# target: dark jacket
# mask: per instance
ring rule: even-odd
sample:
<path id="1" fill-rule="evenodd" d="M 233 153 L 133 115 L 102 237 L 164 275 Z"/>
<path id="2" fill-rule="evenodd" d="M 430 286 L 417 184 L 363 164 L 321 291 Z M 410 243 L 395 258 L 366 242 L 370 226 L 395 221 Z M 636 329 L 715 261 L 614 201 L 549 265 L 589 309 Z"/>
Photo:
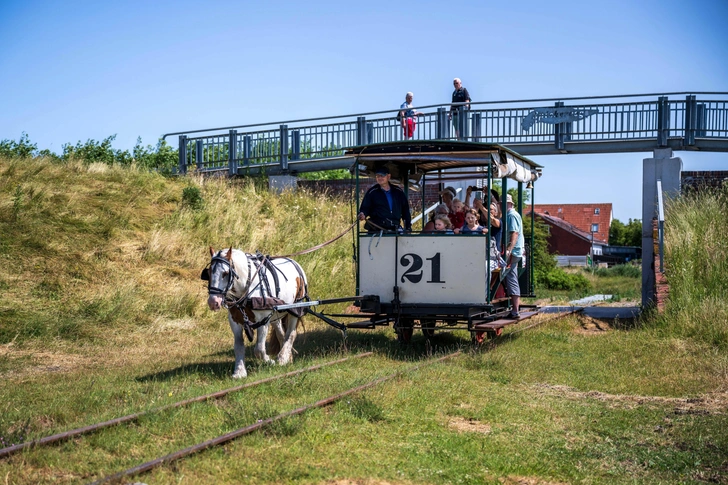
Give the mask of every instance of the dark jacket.
<path id="1" fill-rule="evenodd" d="M 366 193 L 362 201 L 359 212 L 369 217 L 372 222 L 388 230 L 394 230 L 400 227 L 400 220 L 404 220 L 404 229 L 411 230 L 411 215 L 408 201 L 402 189 L 397 186 L 390 184 L 390 190 L 392 197 L 392 209 L 390 210 L 385 192 L 379 184 L 375 184 Z"/>

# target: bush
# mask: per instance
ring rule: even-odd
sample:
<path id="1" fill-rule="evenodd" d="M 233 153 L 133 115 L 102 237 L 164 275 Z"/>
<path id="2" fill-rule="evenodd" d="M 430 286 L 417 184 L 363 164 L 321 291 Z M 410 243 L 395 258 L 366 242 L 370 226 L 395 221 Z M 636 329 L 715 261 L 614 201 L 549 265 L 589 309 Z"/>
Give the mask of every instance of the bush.
<path id="1" fill-rule="evenodd" d="M 587 278 L 582 273 L 567 273 L 562 269 L 557 267 L 552 269 L 543 276 L 543 283 L 547 289 L 557 290 L 578 291 L 586 291 L 591 287 Z"/>
<path id="2" fill-rule="evenodd" d="M 600 268 L 596 270 L 594 274 L 599 277 L 618 277 L 616 276 L 635 278 L 641 278 L 641 268 L 637 266 L 630 264 L 619 264 L 621 265 L 616 265 L 610 268 Z"/>
<path id="3" fill-rule="evenodd" d="M 182 205 L 193 210 L 198 210 L 203 208 L 204 204 L 204 200 L 202 196 L 201 192 L 199 188 L 195 186 L 189 186 L 183 189 L 182 198 Z"/>

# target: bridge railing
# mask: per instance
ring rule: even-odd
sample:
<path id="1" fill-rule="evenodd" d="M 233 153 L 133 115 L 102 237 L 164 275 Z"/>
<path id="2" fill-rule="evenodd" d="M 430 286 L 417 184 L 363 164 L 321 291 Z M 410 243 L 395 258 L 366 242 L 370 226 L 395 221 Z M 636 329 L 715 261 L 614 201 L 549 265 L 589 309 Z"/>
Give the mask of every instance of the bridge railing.
<path id="1" fill-rule="evenodd" d="M 464 140 L 503 144 L 512 147 L 524 155 L 571 153 L 604 153 L 624 151 L 644 151 L 667 146 L 677 149 L 702 149 L 728 151 L 728 99 L 698 99 L 696 94 L 669 93 L 686 95 L 683 99 L 671 99 L 666 95 L 637 100 L 620 98 L 649 97 L 645 95 L 613 97 L 617 102 L 595 102 L 595 98 L 573 98 L 568 106 L 564 101 L 545 100 L 473 103 L 470 110 L 462 106 L 456 108 L 460 115 L 451 118 L 450 105 L 427 106 L 419 109 L 423 114 L 416 118 L 415 140 Z M 228 171 L 233 176 L 248 167 L 274 164 L 279 173 L 290 171 L 289 162 L 332 159 L 341 155 L 348 148 L 358 145 L 404 140 L 401 122 L 396 120 L 397 110 L 361 114 L 263 125 L 253 125 L 188 132 L 202 134 L 194 137 L 179 132 L 180 171 Z M 728 93 L 702 93 L 726 98 Z M 531 103 L 526 106 L 488 106 Z M 318 170 L 323 165 L 308 165 Z M 305 124 L 312 121 L 321 121 L 316 124 Z M 333 163 L 330 168 L 341 168 Z M 237 131 L 247 127 L 250 131 Z"/>

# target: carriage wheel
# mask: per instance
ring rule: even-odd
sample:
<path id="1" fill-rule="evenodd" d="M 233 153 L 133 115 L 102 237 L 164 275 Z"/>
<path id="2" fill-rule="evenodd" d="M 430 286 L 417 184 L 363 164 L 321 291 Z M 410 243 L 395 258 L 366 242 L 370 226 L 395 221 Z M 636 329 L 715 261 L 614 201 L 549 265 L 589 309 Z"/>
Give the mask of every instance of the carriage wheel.
<path id="1" fill-rule="evenodd" d="M 477 346 L 481 345 L 487 340 L 486 336 L 486 332 L 482 331 L 477 331 L 472 334 L 473 343 Z"/>
<path id="2" fill-rule="evenodd" d="M 429 339 L 435 335 L 435 329 L 436 321 L 427 319 L 425 320 L 420 320 L 421 324 L 422 332 L 425 337 Z"/>
<path id="3" fill-rule="evenodd" d="M 397 340 L 402 344 L 410 344 L 413 333 L 413 320 L 401 318 L 399 322 L 395 329 L 397 336 Z"/>

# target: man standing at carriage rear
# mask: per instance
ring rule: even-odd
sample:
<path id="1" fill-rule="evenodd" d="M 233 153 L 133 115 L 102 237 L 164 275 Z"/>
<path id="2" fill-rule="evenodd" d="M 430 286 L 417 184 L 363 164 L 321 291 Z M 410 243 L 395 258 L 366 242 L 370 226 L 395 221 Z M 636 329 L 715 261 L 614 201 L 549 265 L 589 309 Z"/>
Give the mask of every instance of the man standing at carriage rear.
<path id="1" fill-rule="evenodd" d="M 390 183 L 391 175 L 389 170 L 385 165 L 376 169 L 375 174 L 377 183 L 368 190 L 363 198 L 358 216 L 360 220 L 370 219 L 364 227 L 370 232 L 378 232 L 380 228 L 390 231 L 403 231 L 399 221 L 404 220 L 404 230 L 411 231 L 411 214 L 407 198 L 402 189 Z"/>
<path id="2" fill-rule="evenodd" d="M 404 139 L 409 139 L 413 137 L 416 127 L 416 116 L 421 116 L 424 114 L 412 108 L 413 94 L 412 92 L 406 92 L 406 101 L 400 107 L 401 110 L 398 114 L 398 119 L 403 130 L 403 135 Z"/>
<path id="3" fill-rule="evenodd" d="M 508 235 L 505 256 L 506 263 L 511 269 L 505 279 L 507 291 L 511 298 L 512 304 L 512 310 L 508 318 L 519 318 L 520 296 L 520 289 L 518 281 L 518 265 L 523 255 L 524 240 L 522 219 L 519 213 L 515 210 L 512 197 L 509 193 L 506 198 L 507 206 L 507 225 Z"/>
<path id="4" fill-rule="evenodd" d="M 454 78 L 453 83 L 455 89 L 454 90 L 452 96 L 452 103 L 464 103 L 466 104 L 451 105 L 451 109 L 448 117 L 453 120 L 453 125 L 455 130 L 456 138 L 460 140 L 460 124 L 459 113 L 463 113 L 470 108 L 471 99 L 467 89 L 462 86 L 462 81 L 458 78 Z"/>

